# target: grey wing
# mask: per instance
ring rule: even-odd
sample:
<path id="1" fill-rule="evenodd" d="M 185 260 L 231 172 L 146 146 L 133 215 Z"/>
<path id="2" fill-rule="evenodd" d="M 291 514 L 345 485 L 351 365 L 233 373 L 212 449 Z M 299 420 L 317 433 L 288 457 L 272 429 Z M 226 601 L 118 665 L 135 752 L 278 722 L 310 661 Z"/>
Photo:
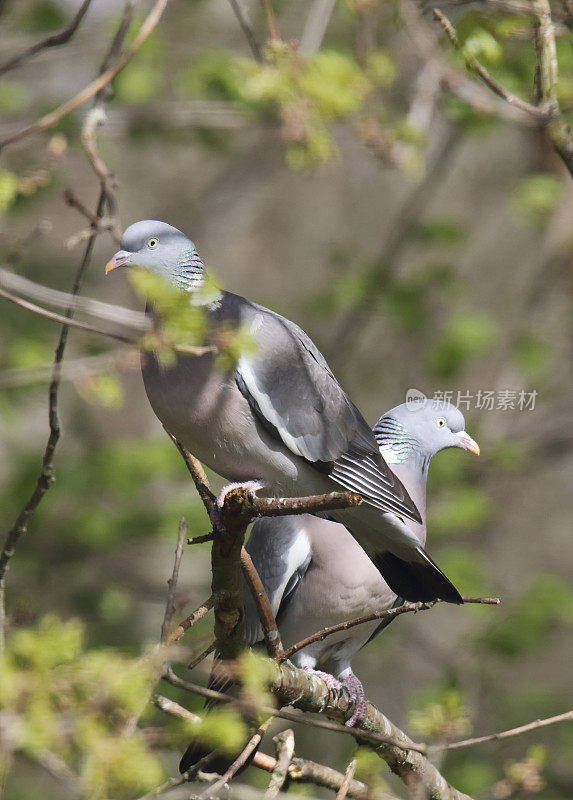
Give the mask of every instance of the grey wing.
<path id="1" fill-rule="evenodd" d="M 294 453 L 317 465 L 345 488 L 360 493 L 367 502 L 383 511 L 389 511 L 420 522 L 418 510 L 401 483 L 387 466 L 379 452 L 374 434 L 359 411 L 339 385 L 322 355 L 307 335 L 295 324 L 260 306 L 248 304 L 249 328 L 255 344 L 255 352 L 241 355 L 236 370 L 237 385 L 263 426 Z"/>
<path id="2" fill-rule="evenodd" d="M 311 557 L 311 548 L 309 540 L 304 530 L 303 517 L 261 518 L 254 525 L 246 548 L 261 579 L 271 606 L 273 615 L 277 618 L 294 595 L 310 563 Z M 244 591 L 245 619 L 246 638 L 250 645 L 254 645 L 262 640 L 263 634 L 253 599 L 246 585 Z"/>

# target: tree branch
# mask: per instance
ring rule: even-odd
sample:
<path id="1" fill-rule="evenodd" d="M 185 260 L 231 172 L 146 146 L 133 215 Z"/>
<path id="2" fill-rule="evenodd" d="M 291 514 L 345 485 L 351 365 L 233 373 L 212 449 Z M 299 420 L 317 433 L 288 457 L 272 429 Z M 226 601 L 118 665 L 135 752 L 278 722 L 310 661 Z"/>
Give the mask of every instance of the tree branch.
<path id="1" fill-rule="evenodd" d="M 538 86 L 540 98 L 540 103 L 537 107 L 512 94 L 497 82 L 483 66 L 460 42 L 454 27 L 448 18 L 438 9 L 434 9 L 434 15 L 441 25 L 453 45 L 462 55 L 468 68 L 473 72 L 489 87 L 492 92 L 509 104 L 526 112 L 534 119 L 546 133 L 553 147 L 573 177 L 573 135 L 561 112 L 556 93 L 558 73 L 554 31 L 549 0 L 532 0 L 532 11 L 536 18 L 535 37 L 537 60 Z"/>
<path id="2" fill-rule="evenodd" d="M 171 577 L 168 581 L 168 595 L 164 617 L 161 629 L 161 643 L 167 643 L 172 638 L 169 635 L 169 629 L 175 610 L 175 594 L 178 578 L 180 565 L 183 553 L 183 546 L 187 531 L 187 523 L 183 517 L 179 522 L 177 543 L 173 568 Z M 181 637 L 184 632 L 183 623 L 181 623 L 176 630 L 182 628 Z"/>
<path id="3" fill-rule="evenodd" d="M 248 761 L 254 750 L 257 749 L 261 741 L 274 719 L 274 715 L 272 715 L 260 725 L 240 754 L 221 777 L 220 779 L 206 789 L 199 797 L 214 796 L 216 792 L 228 783 L 235 775 Z"/>
<path id="4" fill-rule="evenodd" d="M 247 9 L 244 6 L 242 0 L 229 0 L 234 13 L 251 49 L 253 56 L 257 62 L 261 63 L 263 60 L 261 48 L 249 18 Z"/>
<path id="5" fill-rule="evenodd" d="M 393 772 L 398 775 L 410 791 L 427 800 L 468 800 L 468 796 L 452 787 L 411 740 L 373 705 L 368 702 L 365 717 L 357 723 L 357 728 L 345 728 L 354 737 L 361 731 L 386 735 L 388 742 L 369 746 L 385 761 Z M 287 703 L 302 710 L 321 713 L 332 719 L 346 720 L 352 712 L 353 702 L 345 689 L 329 690 L 323 680 L 317 676 L 298 669 L 285 663 L 277 667 L 271 689 L 281 703 Z"/>
<path id="6" fill-rule="evenodd" d="M 433 745 L 428 748 L 429 751 L 445 751 L 454 750 L 494 741 L 498 741 L 562 722 L 567 721 L 573 721 L 573 710 L 544 719 L 539 719 L 524 725 L 493 734 L 468 739 L 443 745 Z"/>
<path id="7" fill-rule="evenodd" d="M 272 772 L 272 776 L 265 794 L 265 800 L 271 800 L 278 795 L 285 783 L 288 777 L 288 770 L 294 755 L 295 741 L 292 729 L 288 729 L 273 737 L 273 742 L 275 746 L 276 757 L 276 761 Z"/>
<path id="8" fill-rule="evenodd" d="M 273 659 L 282 660 L 284 656 L 281 638 L 264 586 L 249 554 L 243 546 L 241 552 L 241 564 L 243 575 L 255 604 L 262 628 L 268 655 Z"/>
<path id="9" fill-rule="evenodd" d="M 312 761 L 300 758 L 294 757 L 289 765 L 287 777 L 289 781 L 304 783 L 311 783 L 336 791 L 340 788 L 344 779 L 343 775 L 335 770 Z M 179 718 L 194 721 L 198 718 L 184 707 L 162 695 L 156 694 L 152 698 L 155 705 L 166 713 Z M 352 780 L 349 785 L 348 796 L 360 800 L 372 800 L 373 796 L 379 800 L 397 800 L 387 795 L 372 795 L 366 785 L 356 780 Z M 271 774 L 276 769 L 277 759 L 258 751 L 253 758 L 252 765 Z M 170 781 L 138 800 L 146 800 L 155 796 L 166 788 L 170 788 Z M 188 779 L 183 777 L 171 780 L 184 782 Z"/>
<path id="10" fill-rule="evenodd" d="M 317 641 L 321 641 L 332 634 L 347 630 L 353 627 L 376 620 L 391 619 L 405 613 L 428 610 L 443 601 L 436 600 L 430 602 L 404 603 L 400 606 L 382 611 L 376 612 L 339 623 L 321 630 L 296 643 L 283 652 L 278 658 L 282 661 L 289 659 L 297 652 Z M 486 598 L 464 597 L 463 602 L 469 604 L 473 603 L 480 604 L 497 605 L 501 602 L 499 598 Z"/>
<path id="11" fill-rule="evenodd" d="M 356 768 L 357 763 L 356 760 L 352 760 L 348 765 L 345 773 L 343 781 L 338 792 L 337 791 L 336 800 L 343 800 L 347 795 L 350 783 L 354 775 Z"/>
<path id="12" fill-rule="evenodd" d="M 79 27 L 90 5 L 92 0 L 84 0 L 77 12 L 68 25 L 58 32 L 49 35 L 10 58 L 0 66 L 0 76 L 9 71 L 17 67 L 42 50 L 51 47 L 59 46 L 68 42 L 73 36 Z"/>
<path id="13" fill-rule="evenodd" d="M 435 19 L 439 22 L 456 50 L 462 55 L 468 69 L 473 72 L 498 96 L 511 105 L 527 113 L 543 122 L 547 117 L 547 111 L 523 100 L 502 87 L 491 75 L 488 71 L 461 43 L 454 27 L 450 21 L 439 9 L 435 8 L 433 11 Z"/>
<path id="14" fill-rule="evenodd" d="M 472 800 L 468 796 L 449 785 L 439 772 L 424 755 L 429 748 L 415 743 L 369 702 L 364 719 L 359 722 L 357 727 L 350 728 L 336 722 L 312 719 L 284 709 L 274 711 L 275 715 L 293 722 L 349 735 L 375 751 L 402 780 L 408 789 L 424 800 Z M 320 677 L 299 669 L 288 663 L 274 666 L 274 676 L 269 687 L 282 705 L 290 705 L 301 710 L 323 714 L 331 720 L 341 721 L 350 717 L 354 704 L 346 689 L 329 689 Z M 167 681 L 178 687 L 206 697 L 228 703 L 235 702 L 228 695 L 201 687 L 180 679 L 169 668 L 163 676 Z M 264 713 L 273 713 L 273 709 L 265 706 L 258 709 Z"/>
<path id="15" fill-rule="evenodd" d="M 207 600 L 187 617 L 179 623 L 175 629 L 166 635 L 165 642 L 167 645 L 171 645 L 179 641 L 187 630 L 194 625 L 207 614 L 209 610 L 214 608 L 216 597 L 213 593 Z"/>
<path id="16" fill-rule="evenodd" d="M 110 83 L 128 64 L 148 38 L 158 23 L 166 7 L 168 0 L 156 0 L 155 4 L 144 21 L 131 47 L 119 57 L 116 63 L 104 71 L 101 75 L 68 101 L 30 125 L 14 133 L 0 142 L 0 151 L 9 145 L 54 126 L 57 122 L 96 95 Z"/>

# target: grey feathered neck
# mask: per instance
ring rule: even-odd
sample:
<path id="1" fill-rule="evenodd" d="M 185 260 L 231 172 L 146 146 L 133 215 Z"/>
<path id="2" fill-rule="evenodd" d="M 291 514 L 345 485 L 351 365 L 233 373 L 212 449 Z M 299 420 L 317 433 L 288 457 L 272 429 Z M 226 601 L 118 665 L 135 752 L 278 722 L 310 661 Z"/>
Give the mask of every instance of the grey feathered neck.
<path id="1" fill-rule="evenodd" d="M 387 464 L 394 465 L 407 463 L 413 468 L 417 468 L 423 473 L 427 473 L 432 454 L 424 452 L 418 438 L 409 432 L 403 424 L 391 416 L 384 416 L 374 426 L 373 431 L 381 453 Z"/>
<path id="2" fill-rule="evenodd" d="M 188 291 L 194 291 L 201 288 L 204 284 L 204 265 L 197 251 L 194 247 L 190 246 L 182 252 L 178 261 L 171 273 L 174 281 L 179 287 Z"/>

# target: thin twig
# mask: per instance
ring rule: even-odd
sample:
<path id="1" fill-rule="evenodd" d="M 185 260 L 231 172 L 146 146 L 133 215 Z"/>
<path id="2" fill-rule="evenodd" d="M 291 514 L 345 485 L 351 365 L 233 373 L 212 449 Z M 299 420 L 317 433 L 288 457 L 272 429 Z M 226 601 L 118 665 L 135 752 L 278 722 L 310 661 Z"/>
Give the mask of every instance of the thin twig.
<path id="1" fill-rule="evenodd" d="M 273 737 L 273 742 L 275 746 L 276 757 L 276 761 L 268 787 L 265 794 L 265 800 L 271 800 L 278 795 L 287 780 L 289 767 L 294 756 L 295 742 L 294 734 L 292 729 L 287 729 Z"/>
<path id="2" fill-rule="evenodd" d="M 142 335 L 134 337 L 103 329 L 88 323 L 59 314 L 22 298 L 0 287 L 0 298 L 9 301 L 22 308 L 38 315 L 66 325 L 113 339 L 122 343 L 142 346 L 146 344 Z M 150 320 L 145 321 L 145 316 L 126 308 L 93 300 L 89 298 L 80 298 L 69 306 L 72 312 L 80 309 L 92 315 L 105 319 L 114 318 L 125 327 L 141 334 L 150 330 L 151 324 Z M 9 275 L 13 280 L 35 286 L 45 291 L 49 298 L 64 296 L 74 297 L 39 285 L 15 275 L 12 275 L 0 267 L 0 283 L 7 283 L 6 279 Z M 174 343 L 172 347 L 175 352 L 191 355 L 201 356 L 211 352 L 216 352 L 217 348 L 211 345 L 197 347 L 188 345 L 182 345 Z M 60 304 L 60 300 L 53 300 L 54 304 Z M 121 319 L 124 314 L 126 319 Z"/>
<path id="3" fill-rule="evenodd" d="M 335 491 L 327 494 L 290 498 L 263 498 L 255 497 L 251 498 L 252 511 L 255 516 L 275 517 L 296 514 L 315 513 L 348 508 L 357 506 L 362 503 L 362 498 L 359 494 L 348 491 Z"/>
<path id="4" fill-rule="evenodd" d="M 348 765 L 345 773 L 343 782 L 336 796 L 336 800 L 344 800 L 348 792 L 348 789 L 355 772 L 357 764 L 356 760 L 352 760 Z"/>
<path id="5" fill-rule="evenodd" d="M 154 705 L 167 713 L 190 721 L 194 723 L 200 723 L 202 718 L 195 714 L 194 714 L 176 702 L 158 693 L 154 693 L 151 699 Z"/>
<path id="6" fill-rule="evenodd" d="M 500 732 L 492 734 L 449 743 L 444 745 L 431 745 L 428 749 L 429 752 L 438 752 L 459 749 L 493 741 L 498 741 L 562 722 L 567 721 L 573 721 L 573 710 L 547 718 L 536 720 L 527 724 Z"/>
<path id="7" fill-rule="evenodd" d="M 60 380 L 60 369 L 66 346 L 72 312 L 70 308 L 59 321 L 63 323 L 55 353 L 52 377 L 49 388 L 49 435 L 42 461 L 42 467 L 35 488 L 26 504 L 20 512 L 13 526 L 7 536 L 0 555 L 0 655 L 4 649 L 5 625 L 5 590 L 6 572 L 19 540 L 27 531 L 29 522 L 46 493 L 55 480 L 53 464 L 55 452 L 60 436 L 60 427 L 58 415 L 58 400 Z M 98 231 L 94 229 L 93 233 L 87 244 L 75 277 L 71 293 L 74 297 L 80 292 L 86 270 L 90 261 Z M 101 189 L 96 212 L 97 217 L 103 215 L 105 203 L 105 193 Z"/>
<path id="8" fill-rule="evenodd" d="M 351 735 L 359 741 L 374 745 L 390 745 L 406 751 L 412 751 L 424 754 L 427 749 L 426 745 L 414 743 L 408 740 L 407 744 L 391 737 L 358 728 L 351 728 L 331 721 L 316 719 L 282 708 L 278 710 L 262 704 L 258 709 L 261 713 L 272 714 L 287 721 L 331 732 Z M 228 695 L 179 678 L 169 666 L 163 674 L 164 679 L 172 685 L 211 700 L 220 701 L 226 703 L 236 703 L 235 699 Z M 301 671 L 291 666 L 291 670 Z M 320 677 L 315 679 L 324 683 Z M 303 672 L 304 677 L 309 675 Z M 331 690 L 335 692 L 340 690 Z"/>
<path id="9" fill-rule="evenodd" d="M 243 575 L 256 607 L 257 612 L 262 628 L 268 655 L 274 659 L 281 660 L 283 655 L 283 648 L 281 638 L 273 612 L 263 584 L 250 556 L 246 549 L 242 546 L 241 553 L 241 564 Z"/>
<path id="10" fill-rule="evenodd" d="M 261 0 L 265 13 L 269 30 L 270 35 L 272 40 L 280 41 L 281 38 L 279 32 L 271 0 Z"/>
<path id="11" fill-rule="evenodd" d="M 407 613 L 429 610 L 443 601 L 435 600 L 436 601 L 414 603 L 406 602 L 399 606 L 370 614 L 350 620 L 345 621 L 321 630 L 296 643 L 283 652 L 278 658 L 281 662 L 289 659 L 296 653 L 313 643 L 322 640 L 331 635 L 372 621 L 388 619 Z M 463 597 L 464 604 L 478 604 L 497 605 L 502 601 L 498 598 Z"/>
<path id="12" fill-rule="evenodd" d="M 192 670 L 206 658 L 215 651 L 216 647 L 216 642 L 214 641 L 198 655 L 193 658 L 187 665 L 187 670 Z"/>
<path id="13" fill-rule="evenodd" d="M 111 82 L 126 66 L 149 37 L 157 25 L 166 7 L 168 0 L 157 0 L 153 7 L 144 21 L 132 45 L 118 58 L 117 62 L 68 101 L 30 125 L 14 133 L 0 142 L 0 151 L 9 145 L 22 140 L 30 135 L 41 132 L 57 124 L 60 120 L 93 97 Z"/>
<path id="14" fill-rule="evenodd" d="M 131 347 L 124 347 L 93 356 L 85 356 L 74 359 L 68 359 L 63 362 L 60 379 L 62 380 L 81 381 L 106 371 L 125 372 L 140 369 L 140 356 L 139 351 Z M 0 389 L 27 386 L 46 382 L 50 380 L 53 364 L 52 362 L 46 362 L 33 367 L 18 367 L 4 370 L 0 370 Z"/>
<path id="15" fill-rule="evenodd" d="M 318 763 L 304 759 L 294 757 L 288 769 L 288 780 L 304 783 L 311 783 L 333 790 L 338 790 L 342 784 L 344 776 L 335 770 Z M 156 698 L 160 698 L 156 705 L 170 715 L 184 719 L 193 719 L 194 715 L 182 706 L 159 695 L 154 695 L 153 702 Z M 259 769 L 272 773 L 276 769 L 277 759 L 261 752 L 256 752 L 251 764 Z M 361 800 L 371 800 L 372 796 L 365 784 L 353 779 L 349 787 L 348 796 Z M 156 795 L 160 789 L 156 789 L 155 791 L 137 800 L 148 800 Z M 384 795 L 378 800 L 396 800 L 388 795 Z M 190 778 L 182 776 L 181 783 L 186 781 Z"/>
<path id="16" fill-rule="evenodd" d="M 206 789 L 199 797 L 206 797 L 214 794 L 231 780 L 235 775 L 248 761 L 252 754 L 258 747 L 261 741 L 274 719 L 274 713 L 260 725 L 240 754 L 225 772 L 220 779 Z"/>
<path id="17" fill-rule="evenodd" d="M 248 11 L 241 0 L 229 0 L 231 6 L 234 12 L 238 22 L 246 38 L 255 59 L 258 63 L 263 62 L 262 51 L 248 15 Z"/>
<path id="18" fill-rule="evenodd" d="M 84 0 L 77 12 L 68 25 L 58 32 L 49 35 L 10 58 L 0 66 L 0 76 L 17 67 L 42 50 L 47 48 L 54 47 L 67 43 L 73 36 L 79 27 L 91 3 L 91 0 Z"/>
<path id="19" fill-rule="evenodd" d="M 65 325 L 89 332 L 108 337 L 125 344 L 137 344 L 138 340 L 132 337 L 125 336 L 121 334 L 99 328 L 93 325 L 77 320 L 69 318 L 59 313 L 50 311 L 44 308 L 4 290 L 0 288 L 0 298 L 8 301 L 24 309 L 32 312 L 38 315 Z"/>
<path id="20" fill-rule="evenodd" d="M 168 595 L 163 622 L 161 629 L 161 642 L 166 644 L 169 638 L 169 629 L 175 610 L 175 594 L 183 551 L 183 546 L 187 531 L 187 524 L 185 518 L 181 518 L 178 528 L 178 535 L 176 548 L 173 568 L 171 577 L 168 581 Z M 181 634 L 183 636 L 184 629 Z"/>
<path id="21" fill-rule="evenodd" d="M 211 488 L 206 474 L 199 460 L 194 456 L 173 436 L 166 430 L 166 431 L 176 446 L 183 458 L 197 489 L 199 495 L 208 513 L 210 513 L 215 500 L 215 496 Z M 196 537 L 193 542 L 201 540 L 208 541 L 202 537 Z"/>
<path id="22" fill-rule="evenodd" d="M 213 532 L 206 534 L 195 537 L 187 538 L 187 545 L 192 545 L 210 542 L 214 541 L 215 535 Z"/>
<path id="23" fill-rule="evenodd" d="M 171 645 L 179 641 L 187 630 L 206 615 L 213 607 L 217 596 L 213 593 L 207 600 L 187 617 L 179 623 L 177 627 L 166 636 L 165 643 Z"/>
<path id="24" fill-rule="evenodd" d="M 494 93 L 511 105 L 542 121 L 547 118 L 547 111 L 532 104 L 518 97 L 507 90 L 496 81 L 487 70 L 470 51 L 461 44 L 456 31 L 450 20 L 438 9 L 434 7 L 433 12 L 436 19 L 441 25 L 454 47 L 462 55 L 469 70 L 475 73 Z"/>

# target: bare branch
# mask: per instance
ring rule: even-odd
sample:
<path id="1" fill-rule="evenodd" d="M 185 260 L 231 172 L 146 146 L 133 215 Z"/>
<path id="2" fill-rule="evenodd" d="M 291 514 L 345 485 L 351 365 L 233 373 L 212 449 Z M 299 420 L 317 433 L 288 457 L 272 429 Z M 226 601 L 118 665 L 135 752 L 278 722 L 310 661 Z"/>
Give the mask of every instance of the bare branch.
<path id="1" fill-rule="evenodd" d="M 201 723 L 201 718 L 174 701 L 162 695 L 155 693 L 152 697 L 152 702 L 159 708 L 169 714 L 196 723 Z"/>
<path id="2" fill-rule="evenodd" d="M 29 296 L 41 297 L 48 303 L 65 308 L 71 313 L 78 310 L 100 319 L 117 323 L 138 336 L 129 336 L 100 328 L 95 326 L 52 311 L 22 298 L 0 287 L 0 297 L 38 315 L 85 331 L 112 338 L 123 343 L 143 346 L 143 334 L 153 331 L 153 322 L 144 313 L 85 297 L 80 297 L 46 287 L 24 278 L 0 267 L 0 286 L 15 286 L 23 293 Z M 198 347 L 173 343 L 172 348 L 177 352 L 199 356 L 211 352 L 217 352 L 216 346 L 210 345 Z M 94 232 L 98 234 L 98 227 Z"/>
<path id="3" fill-rule="evenodd" d="M 63 323 L 55 353 L 52 377 L 49 389 L 49 425 L 50 431 L 42 461 L 42 467 L 35 488 L 8 534 L 0 554 L 0 655 L 3 651 L 5 631 L 5 588 L 6 572 L 19 540 L 27 531 L 29 522 L 54 480 L 53 462 L 56 448 L 60 437 L 60 428 L 57 408 L 60 380 L 60 368 L 64 355 L 72 312 L 70 308 L 59 321 Z M 95 228 L 87 244 L 72 287 L 72 295 L 75 296 L 80 292 L 84 276 L 91 258 L 96 237 L 98 232 Z M 103 216 L 105 195 L 102 189 L 97 205 L 96 216 Z"/>
<path id="4" fill-rule="evenodd" d="M 294 757 L 288 769 L 288 780 L 303 783 L 312 783 L 335 791 L 339 789 L 344 779 L 343 775 L 335 770 L 315 762 Z M 153 702 L 162 710 L 171 715 L 179 718 L 192 720 L 195 718 L 193 714 L 177 703 L 157 694 L 153 698 Z M 271 773 L 276 769 L 277 759 L 258 751 L 253 757 L 252 765 L 267 772 Z M 349 787 L 348 796 L 361 800 L 371 800 L 372 796 L 365 784 L 352 779 Z M 162 786 L 138 800 L 149 800 L 161 791 L 164 791 L 163 787 L 169 788 L 166 783 Z M 389 795 L 376 796 L 377 800 L 397 800 Z M 182 776 L 181 782 L 185 782 L 189 778 Z"/>
<path id="5" fill-rule="evenodd" d="M 261 741 L 274 719 L 274 714 L 260 725 L 240 754 L 226 771 L 220 779 L 210 786 L 199 796 L 204 797 L 212 795 L 228 783 L 235 775 L 247 762 L 252 754 L 258 747 Z"/>
<path id="6" fill-rule="evenodd" d="M 187 665 L 187 669 L 191 670 L 193 669 L 212 653 L 213 653 L 216 648 L 216 643 L 214 640 L 207 648 L 198 655 L 191 660 Z"/>
<path id="7" fill-rule="evenodd" d="M 271 0 L 261 0 L 265 13 L 269 30 L 270 35 L 272 40 L 280 41 L 281 38 L 279 33 L 275 15 L 272 6 Z"/>
<path id="8" fill-rule="evenodd" d="M 215 500 L 215 496 L 211 488 L 206 474 L 201 464 L 176 438 L 166 431 L 176 446 L 183 458 L 190 474 L 194 482 L 200 497 L 208 514 L 210 513 Z M 196 537 L 192 543 L 198 542 L 199 540 L 208 541 L 206 537 Z M 208 534 L 209 538 L 212 535 Z"/>
<path id="9" fill-rule="evenodd" d="M 336 800 L 343 800 L 347 795 L 349 787 L 350 782 L 353 778 L 357 763 L 356 760 L 352 760 L 348 765 L 344 777 L 343 782 L 336 796 Z"/>
<path id="10" fill-rule="evenodd" d="M 207 600 L 187 617 L 179 623 L 177 627 L 166 636 L 166 638 L 161 638 L 167 645 L 171 645 L 179 641 L 187 630 L 194 625 L 208 613 L 215 605 L 216 596 L 213 593 Z"/>
<path id="11" fill-rule="evenodd" d="M 503 87 L 493 78 L 485 67 L 461 43 L 454 27 L 450 21 L 439 9 L 435 8 L 433 11 L 435 17 L 439 22 L 456 50 L 460 52 L 464 59 L 468 68 L 473 72 L 497 95 L 508 103 L 542 121 L 547 118 L 547 111 L 523 100 L 510 92 Z"/>
<path id="12" fill-rule="evenodd" d="M 409 790 L 417 796 L 439 800 L 468 800 L 468 796 L 449 785 L 437 769 L 425 756 L 423 752 L 426 748 L 418 746 L 375 707 L 368 702 L 365 717 L 353 728 L 345 728 L 351 735 L 358 739 L 361 733 L 383 733 L 387 741 L 371 747 L 389 766 L 392 771 L 399 776 Z M 350 717 L 354 704 L 345 689 L 329 689 L 320 677 L 296 668 L 286 662 L 276 668 L 275 677 L 270 687 L 281 703 L 288 703 L 302 710 L 321 713 L 332 719 L 343 720 Z"/>
<path id="13" fill-rule="evenodd" d="M 125 344 L 137 344 L 137 340 L 133 338 L 99 328 L 88 323 L 82 322 L 48 310 L 42 307 L 16 296 L 0 288 L 0 297 L 40 316 L 47 318 L 65 325 L 89 332 L 108 337 Z"/>
<path id="14" fill-rule="evenodd" d="M 254 516 L 272 517 L 299 514 L 324 512 L 358 506 L 362 503 L 362 497 L 356 493 L 344 491 L 335 491 L 328 494 L 294 498 L 274 498 L 270 499 L 254 497 L 249 500 L 252 506 L 252 512 Z"/>
<path id="15" fill-rule="evenodd" d="M 61 369 L 74 310 L 73 304 L 81 290 L 99 230 L 97 225 L 92 225 L 92 229 L 85 248 L 84 254 L 76 273 L 71 292 L 71 302 L 66 308 L 62 326 L 55 352 L 52 376 L 49 388 L 48 401 L 49 434 L 42 461 L 42 467 L 35 488 L 26 504 L 20 512 L 12 528 L 8 534 L 0 554 L 0 656 L 4 648 L 5 626 L 5 590 L 6 572 L 19 540 L 27 531 L 29 521 L 35 512 L 43 497 L 54 481 L 54 463 L 55 452 L 60 436 L 60 425 L 58 413 L 58 405 Z M 106 187 L 101 183 L 95 216 L 98 220 L 103 217 L 107 195 Z M 123 37 L 119 41 L 118 46 L 122 47 Z"/>
<path id="16" fill-rule="evenodd" d="M 161 629 L 161 642 L 166 644 L 169 638 L 169 629 L 175 610 L 175 594 L 180 565 L 183 553 L 183 546 L 187 531 L 187 524 L 185 518 L 181 518 L 178 528 L 178 535 L 173 568 L 171 577 L 168 581 L 168 595 L 164 617 Z M 182 628 L 182 624 L 177 627 Z M 185 628 L 180 635 L 182 636 Z"/>
<path id="17" fill-rule="evenodd" d="M 213 532 L 206 534 L 195 537 L 187 538 L 187 545 L 192 545 L 210 542 L 214 541 L 215 535 Z"/>
<path id="18" fill-rule="evenodd" d="M 258 709 L 263 713 L 274 714 L 289 721 L 348 735 L 372 748 L 402 780 L 409 790 L 430 800 L 472 800 L 468 796 L 450 786 L 436 768 L 425 758 L 426 746 L 415 743 L 376 708 L 368 702 L 365 717 L 353 728 L 332 722 L 310 718 L 306 715 L 300 715 L 282 708 L 279 712 L 265 706 Z M 352 712 L 354 703 L 346 689 L 329 689 L 321 678 L 297 668 L 290 664 L 283 664 L 275 667 L 275 675 L 269 687 L 283 705 L 291 705 L 302 710 L 323 714 L 332 719 L 341 720 L 348 718 Z M 168 668 L 164 676 L 167 681 L 180 688 L 227 703 L 236 702 L 226 694 L 204 688 L 180 679 Z"/>
<path id="19" fill-rule="evenodd" d="M 358 728 L 351 728 L 333 721 L 317 719 L 282 708 L 278 711 L 269 706 L 258 706 L 258 710 L 262 713 L 273 714 L 290 722 L 318 729 L 341 734 L 350 735 L 359 742 L 376 746 L 383 745 L 391 745 L 406 751 L 412 750 L 422 754 L 426 752 L 426 745 L 412 743 L 402 744 L 399 739 L 392 738 L 373 730 L 362 730 Z M 232 696 L 228 695 L 179 678 L 169 666 L 164 673 L 163 678 L 174 686 L 206 698 L 226 703 L 237 703 Z M 327 694 L 330 691 L 337 697 L 349 717 L 353 702 L 345 689 L 340 690 L 329 690 L 324 683 L 321 678 L 300 670 L 288 663 L 285 668 L 319 680 L 326 689 Z M 230 672 L 220 663 L 218 673 L 222 677 L 236 677 L 236 673 Z M 298 707 L 296 701 L 292 699 L 284 704 Z M 280 677 L 277 684 L 271 687 L 273 692 L 279 691 L 276 687 L 280 685 Z M 342 711 L 339 716 L 343 716 Z"/>
<path id="20" fill-rule="evenodd" d="M 285 783 L 288 777 L 288 770 L 294 755 L 295 741 L 292 729 L 288 729 L 273 737 L 273 742 L 275 746 L 276 757 L 276 761 L 268 787 L 265 796 L 266 800 L 271 800 L 278 795 Z"/>
<path id="21" fill-rule="evenodd" d="M 248 11 L 244 5 L 242 0 L 229 0 L 234 13 L 251 49 L 254 57 L 257 62 L 262 62 L 263 60 L 261 48 L 249 18 Z"/>
<path id="22" fill-rule="evenodd" d="M 325 628 L 296 643 L 283 652 L 278 658 L 282 661 L 289 659 L 297 652 L 317 641 L 321 641 L 331 635 L 375 620 L 390 619 L 405 613 L 429 610 L 443 601 L 437 600 L 429 602 L 404 603 L 400 606 L 386 610 L 372 613 Z M 499 598 L 489 598 L 463 597 L 463 602 L 469 604 L 478 604 L 497 605 L 501 602 Z"/>
<path id="23" fill-rule="evenodd" d="M 79 27 L 91 3 L 91 0 L 84 0 L 77 12 L 68 25 L 58 32 L 49 35 L 10 58 L 0 66 L 0 76 L 9 71 L 17 67 L 42 50 L 47 48 L 59 46 L 68 42 L 73 36 Z"/>
<path id="24" fill-rule="evenodd" d="M 241 551 L 241 564 L 243 575 L 255 604 L 262 627 L 268 654 L 272 659 L 283 659 L 283 647 L 279 631 L 265 590 L 259 575 L 247 550 L 243 547 Z"/>
<path id="25" fill-rule="evenodd" d="M 573 710 L 544 719 L 539 719 L 527 724 L 500 732 L 484 736 L 471 738 L 457 742 L 453 742 L 443 745 L 430 746 L 427 750 L 435 752 L 459 749 L 493 741 L 498 741 L 562 722 L 567 721 L 573 721 Z"/>
<path id="26" fill-rule="evenodd" d="M 122 71 L 149 37 L 157 25 L 166 7 L 168 0 L 156 0 L 155 4 L 144 21 L 131 47 L 118 58 L 117 62 L 106 70 L 96 79 L 68 101 L 30 125 L 0 141 L 0 151 L 9 145 L 22 140 L 30 135 L 41 132 L 55 125 L 65 116 L 70 113 L 96 95 L 112 81 L 118 73 Z"/>
<path id="27" fill-rule="evenodd" d="M 86 356 L 75 359 L 68 359 L 63 362 L 60 378 L 62 380 L 81 381 L 106 371 L 126 372 L 140 369 L 140 354 L 136 348 L 126 347 L 117 349 L 93 356 Z M 22 367 L 0 370 L 0 389 L 5 388 L 28 386 L 49 381 L 53 367 L 52 361 L 32 367 Z"/>
<path id="28" fill-rule="evenodd" d="M 573 176 L 573 135 L 561 112 L 556 92 L 558 80 L 558 66 L 554 31 L 549 0 L 532 0 L 532 7 L 536 17 L 535 34 L 535 41 L 538 69 L 538 84 L 541 106 L 547 109 L 548 117 L 546 123 L 547 134 L 555 150 L 561 158 L 571 175 Z"/>

